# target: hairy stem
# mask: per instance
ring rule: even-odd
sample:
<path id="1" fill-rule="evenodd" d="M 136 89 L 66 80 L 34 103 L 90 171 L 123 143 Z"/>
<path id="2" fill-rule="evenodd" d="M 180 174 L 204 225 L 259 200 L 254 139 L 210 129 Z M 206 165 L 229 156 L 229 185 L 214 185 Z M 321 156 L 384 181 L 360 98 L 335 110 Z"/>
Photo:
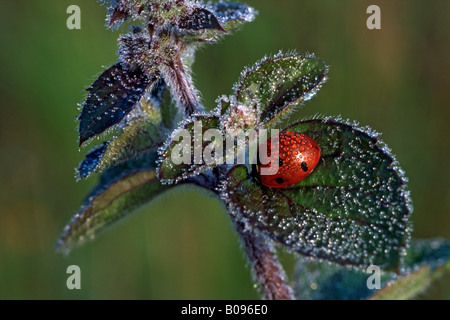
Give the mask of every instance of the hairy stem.
<path id="1" fill-rule="evenodd" d="M 263 238 L 255 233 L 253 230 L 246 230 L 242 223 L 235 221 L 237 233 L 239 233 L 246 252 L 249 258 L 254 275 L 262 288 L 265 300 L 294 300 L 293 290 L 286 282 L 286 275 L 281 265 L 275 255 L 273 247 Z"/>
<path id="2" fill-rule="evenodd" d="M 179 108 L 182 111 L 188 116 L 196 112 L 201 111 L 201 107 L 194 87 L 190 75 L 186 71 L 184 66 L 179 56 L 177 56 L 170 64 L 166 73 L 172 93 L 176 100 Z"/>
<path id="3" fill-rule="evenodd" d="M 272 245 L 265 240 L 262 236 L 258 235 L 251 229 L 246 229 L 243 223 L 237 221 L 230 215 L 236 226 L 236 230 L 239 234 L 243 245 L 252 267 L 252 271 L 263 291 L 264 298 L 268 300 L 295 300 L 292 288 L 286 282 L 287 277 L 283 268 L 276 256 Z M 228 169 L 225 165 L 214 169 L 212 172 L 206 173 L 187 179 L 185 183 L 191 183 L 209 190 L 218 194 L 219 177 Z"/>

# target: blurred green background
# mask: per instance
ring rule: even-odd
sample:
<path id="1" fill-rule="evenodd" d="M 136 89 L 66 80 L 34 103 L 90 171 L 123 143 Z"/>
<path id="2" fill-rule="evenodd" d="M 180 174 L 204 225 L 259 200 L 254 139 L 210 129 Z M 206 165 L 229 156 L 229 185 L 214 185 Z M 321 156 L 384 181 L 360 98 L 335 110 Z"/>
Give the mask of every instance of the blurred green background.
<path id="1" fill-rule="evenodd" d="M 119 33 L 105 30 L 105 8 L 91 0 L 2 0 L 0 18 L 0 266 L 0 299 L 63 299 L 74 298 L 119 299 L 250 299 L 259 297 L 253 288 L 251 276 L 237 238 L 222 205 L 208 194 L 193 188 L 178 189 L 143 208 L 93 242 L 75 250 L 69 257 L 53 253 L 53 244 L 97 178 L 75 184 L 74 169 L 87 150 L 78 151 L 76 127 L 77 104 L 85 97 L 84 90 L 103 69 L 116 61 L 116 39 Z M 394 0 L 378 1 L 246 0 L 260 12 L 256 20 L 217 45 L 204 48 L 198 53 L 194 71 L 196 83 L 202 94 L 205 105 L 212 108 L 217 95 L 229 94 L 243 67 L 252 64 L 266 54 L 293 49 L 303 52 L 314 52 L 330 66 L 329 80 L 315 98 L 298 113 L 299 118 L 316 114 L 341 115 L 380 131 L 409 177 L 415 209 L 412 218 L 415 225 L 414 238 L 450 237 L 449 136 L 450 1 L 420 1 Z M 66 267 L 72 264 L 80 265 L 82 273 L 82 290 L 69 291 L 66 287 Z M 382 30 L 366 29 L 366 9 L 371 3 L 381 6 Z M 82 13 L 82 30 L 68 30 L 66 8 L 72 4 L 80 6 Z M 423 298 L 450 298 L 450 276 L 433 287 Z M 290 256 L 282 255 L 288 262 Z"/>

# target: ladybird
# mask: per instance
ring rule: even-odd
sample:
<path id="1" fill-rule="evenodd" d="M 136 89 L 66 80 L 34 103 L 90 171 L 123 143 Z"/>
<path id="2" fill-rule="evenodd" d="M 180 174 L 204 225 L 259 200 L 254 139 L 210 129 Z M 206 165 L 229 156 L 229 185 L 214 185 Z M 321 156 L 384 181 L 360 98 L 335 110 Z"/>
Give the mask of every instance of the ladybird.
<path id="1" fill-rule="evenodd" d="M 278 137 L 272 137 L 258 147 L 267 149 L 267 157 L 259 158 L 262 155 L 258 151 L 258 155 L 256 169 L 256 175 L 259 180 L 264 186 L 276 188 L 289 186 L 299 182 L 309 175 L 315 168 L 320 159 L 320 149 L 317 143 L 310 137 L 302 133 L 298 133 L 291 131 L 281 132 Z M 274 164 L 272 171 L 270 159 L 278 159 L 278 168 Z M 271 152 L 272 143 L 274 145 L 275 157 L 272 157 Z"/>

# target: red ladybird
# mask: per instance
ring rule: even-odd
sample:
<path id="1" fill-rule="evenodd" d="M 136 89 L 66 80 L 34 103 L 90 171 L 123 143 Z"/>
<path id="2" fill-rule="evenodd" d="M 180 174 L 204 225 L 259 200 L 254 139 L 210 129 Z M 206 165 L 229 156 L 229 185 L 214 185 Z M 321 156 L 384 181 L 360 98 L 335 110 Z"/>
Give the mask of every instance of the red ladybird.
<path id="1" fill-rule="evenodd" d="M 280 132 L 279 137 L 275 137 L 260 145 L 259 148 L 266 148 L 267 158 L 259 153 L 259 156 L 264 158 L 258 158 L 257 175 L 261 183 L 266 186 L 276 188 L 290 186 L 302 180 L 312 172 L 320 160 L 320 148 L 313 139 L 302 133 L 296 133 L 292 131 Z M 278 159 L 278 169 L 275 164 L 272 169 L 270 159 Z M 275 158 L 271 156 L 271 147 L 274 143 L 275 154 Z"/>

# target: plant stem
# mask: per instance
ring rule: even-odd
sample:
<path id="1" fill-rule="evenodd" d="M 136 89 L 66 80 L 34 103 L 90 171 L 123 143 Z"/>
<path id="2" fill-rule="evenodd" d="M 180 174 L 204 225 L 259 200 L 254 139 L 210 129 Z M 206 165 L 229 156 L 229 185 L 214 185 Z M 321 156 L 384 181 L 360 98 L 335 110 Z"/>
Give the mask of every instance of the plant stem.
<path id="1" fill-rule="evenodd" d="M 236 229 L 240 236 L 252 267 L 252 271 L 263 291 L 265 300 L 294 300 L 293 290 L 286 282 L 286 275 L 276 256 L 272 245 L 261 236 L 256 234 L 253 230 L 247 230 L 242 222 L 235 221 Z M 186 72 L 183 63 L 178 55 L 172 62 L 168 69 L 167 75 L 173 95 L 176 98 L 179 108 L 185 112 L 185 115 L 190 115 L 197 111 L 201 108 L 191 78 Z M 217 189 L 222 171 L 226 171 L 228 167 L 224 166 L 220 168 L 215 168 L 211 174 L 203 174 L 187 180 L 186 183 L 192 183 L 218 194 L 218 189 Z"/>
<path id="2" fill-rule="evenodd" d="M 246 229 L 243 223 L 236 221 L 232 215 L 230 215 L 236 226 L 236 230 L 240 236 L 243 245 L 251 264 L 253 274 L 263 290 L 264 298 L 268 300 L 295 300 L 292 288 L 286 282 L 287 277 L 283 268 L 276 256 L 273 246 L 263 237 L 256 234 L 252 229 Z M 219 195 L 217 187 L 219 184 L 219 177 L 224 173 L 221 171 L 226 171 L 226 167 L 222 166 L 214 169 L 212 173 L 206 173 L 187 179 L 185 183 L 194 184 L 209 190 L 218 195 Z"/>
<path id="3" fill-rule="evenodd" d="M 235 221 L 237 231 L 240 235 L 246 252 L 249 258 L 252 268 L 253 273 L 261 286 L 264 294 L 264 298 L 268 300 L 294 300 L 293 290 L 286 282 L 286 275 L 276 256 L 273 248 L 262 236 L 258 235 L 252 230 L 246 230 L 243 224 L 240 222 Z"/>
<path id="4" fill-rule="evenodd" d="M 199 103 L 197 95 L 190 76 L 186 71 L 184 66 L 179 56 L 176 56 L 167 69 L 168 69 L 166 73 L 169 84 L 172 90 L 172 93 L 176 100 L 179 108 L 183 112 L 188 116 L 196 112 L 201 111 L 201 107 Z"/>

